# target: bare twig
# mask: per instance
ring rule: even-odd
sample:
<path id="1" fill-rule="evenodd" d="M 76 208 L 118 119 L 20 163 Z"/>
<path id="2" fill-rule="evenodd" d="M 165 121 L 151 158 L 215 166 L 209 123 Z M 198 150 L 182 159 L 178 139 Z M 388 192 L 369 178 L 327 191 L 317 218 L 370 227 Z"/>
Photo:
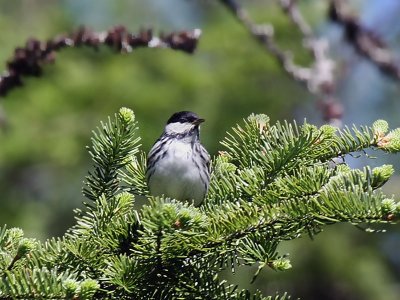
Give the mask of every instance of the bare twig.
<path id="1" fill-rule="evenodd" d="M 340 127 L 343 110 L 342 104 L 333 96 L 336 89 L 336 81 L 334 73 L 336 64 L 328 55 L 329 45 L 328 41 L 324 38 L 317 38 L 314 34 L 312 29 L 301 13 L 297 4 L 297 0 L 278 0 L 279 4 L 285 13 L 302 34 L 304 47 L 308 49 L 313 57 L 314 61 L 310 67 L 312 71 L 308 83 L 308 87 L 311 92 L 319 94 L 320 98 L 317 104 L 322 114 L 323 119 L 333 125 Z"/>
<path id="2" fill-rule="evenodd" d="M 270 25 L 261 25 L 254 23 L 245 9 L 235 0 L 220 0 L 236 17 L 248 30 L 252 36 L 260 42 L 268 52 L 272 54 L 280 64 L 286 73 L 290 75 L 293 79 L 306 85 L 309 91 L 321 98 L 320 109 L 322 110 L 324 120 L 339 125 L 342 111 L 340 102 L 333 103 L 333 95 L 336 89 L 334 72 L 335 68 L 335 63 L 328 55 L 328 43 L 326 39 L 316 37 L 308 23 L 304 19 L 297 5 L 297 0 L 277 0 L 280 6 L 291 21 L 298 29 L 303 37 L 304 47 L 310 51 L 314 61 L 307 67 L 300 66 L 295 64 L 291 53 L 280 48 L 275 41 L 273 27 Z M 331 110 L 332 105 L 336 108 Z"/>
<path id="3" fill-rule="evenodd" d="M 321 112 L 323 120 L 330 124 L 331 125 L 338 127 L 342 127 L 342 119 L 344 111 L 344 108 L 341 102 L 339 102 L 337 98 L 334 96 L 325 95 L 325 97 L 323 97 L 317 101 L 317 106 L 318 108 Z"/>
<path id="4" fill-rule="evenodd" d="M 297 81 L 304 83 L 308 82 L 311 75 L 310 72 L 312 70 L 297 65 L 293 62 L 293 58 L 291 53 L 280 48 L 276 43 L 273 37 L 274 35 L 274 31 L 272 26 L 268 24 L 259 25 L 253 22 L 247 12 L 244 8 L 240 6 L 236 0 L 220 0 L 236 17 L 248 30 L 252 35 L 255 38 L 263 45 L 265 49 L 269 51 L 278 61 L 284 69 L 291 77 Z"/>
<path id="5" fill-rule="evenodd" d="M 388 48 L 386 44 L 378 34 L 364 27 L 356 17 L 349 15 L 344 12 L 344 8 L 341 1 L 337 0 L 330 0 L 329 19 L 343 27 L 345 37 L 348 43 L 352 45 L 357 52 L 374 64 L 384 73 L 399 81 L 400 79 L 400 65 L 394 58 L 391 52 Z"/>
<path id="6" fill-rule="evenodd" d="M 326 93 L 326 89 L 330 92 L 333 88 L 334 82 L 333 69 L 334 71 L 334 62 L 328 58 L 326 53 L 328 46 L 326 41 L 322 39 L 316 39 L 313 35 L 311 28 L 305 21 L 298 9 L 297 4 L 295 0 L 279 0 L 280 5 L 291 20 L 293 24 L 297 26 L 304 37 L 304 42 L 306 47 L 311 50 L 315 61 L 311 67 L 304 67 L 297 65 L 293 62 L 293 55 L 289 52 L 282 49 L 278 46 L 273 37 L 274 33 L 272 25 L 260 25 L 253 22 L 244 8 L 240 6 L 236 0 L 220 0 L 230 11 L 234 13 L 237 18 L 248 30 L 271 54 L 275 56 L 286 72 L 294 79 L 307 85 L 311 92 L 316 93 Z"/>
<path id="7" fill-rule="evenodd" d="M 193 53 L 196 47 L 201 31 L 197 29 L 190 31 L 175 32 L 168 34 L 162 34 L 158 37 L 154 36 L 151 30 L 142 30 L 136 35 L 129 32 L 122 26 L 117 26 L 105 32 L 95 32 L 83 27 L 69 34 L 62 35 L 44 42 L 32 38 L 27 41 L 25 47 L 20 47 L 15 49 L 13 58 L 10 59 L 7 64 L 7 70 L 0 77 L 0 97 L 4 97 L 12 89 L 22 85 L 22 77 L 27 76 L 40 76 L 44 64 L 54 62 L 56 52 L 64 48 L 85 46 L 97 49 L 102 45 L 108 46 L 120 53 L 129 53 L 134 49 L 139 47 L 158 48 L 169 48 L 183 51 L 189 53 Z"/>
<path id="8" fill-rule="evenodd" d="M 297 6 L 297 0 L 278 0 L 280 5 L 283 9 L 285 13 L 289 16 L 291 20 L 297 27 L 306 39 L 307 38 L 311 38 L 313 37 L 313 33 L 311 28 L 307 22 L 306 22 Z"/>
<path id="9" fill-rule="evenodd" d="M 329 45 L 327 40 L 323 38 L 317 38 L 309 25 L 303 17 L 297 5 L 297 0 L 278 0 L 279 4 L 285 13 L 302 34 L 304 47 L 310 50 L 314 60 L 313 64 L 310 66 L 311 74 L 308 82 L 308 86 L 311 92 L 322 94 L 331 94 L 335 88 L 335 79 L 334 75 L 335 63 L 328 55 Z"/>

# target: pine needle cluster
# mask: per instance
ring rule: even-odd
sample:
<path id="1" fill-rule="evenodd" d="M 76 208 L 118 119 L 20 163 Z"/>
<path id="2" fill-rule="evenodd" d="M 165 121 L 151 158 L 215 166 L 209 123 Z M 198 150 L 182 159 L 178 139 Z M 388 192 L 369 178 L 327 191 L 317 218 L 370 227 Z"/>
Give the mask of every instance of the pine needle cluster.
<path id="1" fill-rule="evenodd" d="M 226 148 L 213 159 L 210 190 L 202 206 L 198 207 L 166 198 L 149 196 L 145 181 L 146 158 L 141 149 L 135 117 L 131 109 L 123 108 L 94 132 L 89 152 L 94 162 L 94 169 L 88 173 L 83 191 L 88 200 L 83 210 L 76 210 L 76 224 L 61 238 L 54 238 L 41 242 L 24 237 L 22 229 L 3 227 L 0 231 L 0 299 L 247 299 L 282 300 L 290 298 L 286 294 L 269 296 L 242 290 L 219 278 L 220 271 L 229 268 L 233 271 L 240 265 L 258 265 L 254 278 L 265 268 L 281 271 L 291 268 L 290 260 L 277 251 L 280 242 L 318 234 L 328 225 L 345 222 L 360 226 L 397 222 L 400 215 L 400 203 L 383 195 L 380 189 L 394 173 L 393 166 L 385 165 L 375 168 L 351 169 L 341 157 L 370 148 L 393 153 L 400 151 L 400 129 L 389 131 L 387 122 L 380 120 L 368 127 L 338 129 L 328 125 L 319 128 L 310 124 L 282 123 L 271 125 L 266 115 L 252 115 L 230 131 L 221 144 Z M 139 197 L 147 197 L 147 203 L 142 207 L 134 201 Z"/>

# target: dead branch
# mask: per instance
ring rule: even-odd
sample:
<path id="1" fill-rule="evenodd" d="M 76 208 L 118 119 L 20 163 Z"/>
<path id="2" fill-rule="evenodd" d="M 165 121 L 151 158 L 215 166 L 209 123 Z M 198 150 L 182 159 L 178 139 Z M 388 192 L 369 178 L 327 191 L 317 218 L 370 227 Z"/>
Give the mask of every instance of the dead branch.
<path id="1" fill-rule="evenodd" d="M 225 5 L 248 30 L 251 35 L 264 46 L 264 48 L 274 56 L 288 74 L 295 80 L 303 83 L 307 83 L 310 77 L 310 69 L 296 65 L 293 60 L 293 55 L 289 52 L 282 49 L 278 46 L 273 37 L 274 35 L 274 30 L 271 24 L 264 24 L 262 25 L 254 23 L 245 9 L 239 5 L 239 3 L 235 0 L 220 0 L 221 3 Z"/>
<path id="2" fill-rule="evenodd" d="M 374 64 L 384 73 L 399 81 L 400 79 L 400 65 L 394 58 L 383 39 L 377 34 L 369 29 L 365 28 L 355 16 L 352 16 L 345 13 L 344 8 L 341 1 L 335 0 L 331 0 L 329 11 L 329 19 L 333 22 L 342 26 L 344 30 L 344 35 L 347 42 L 354 47 L 358 54 L 364 57 Z"/>
<path id="3" fill-rule="evenodd" d="M 255 23 L 250 17 L 246 10 L 235 0 L 220 0 L 235 16 L 240 23 L 246 28 L 252 36 L 262 44 L 267 51 L 275 57 L 282 67 L 285 72 L 295 80 L 306 85 L 309 91 L 321 98 L 323 105 L 318 105 L 323 113 L 323 118 L 328 122 L 337 124 L 341 117 L 341 104 L 338 102 L 333 103 L 335 88 L 336 90 L 334 73 L 336 64 L 328 55 L 329 46 L 327 40 L 322 38 L 317 38 L 309 25 L 303 17 L 297 5 L 297 0 L 278 0 L 278 3 L 295 27 L 297 27 L 303 38 L 304 47 L 309 50 L 313 58 L 313 62 L 307 67 L 300 66 L 294 63 L 292 53 L 282 49 L 274 40 L 274 31 L 272 25 L 260 25 Z M 334 110 L 326 108 L 331 106 L 335 106 Z"/>
<path id="4" fill-rule="evenodd" d="M 142 30 L 137 34 L 130 33 L 124 26 L 118 26 L 104 32 L 94 32 L 84 27 L 82 27 L 71 33 L 58 36 L 45 42 L 32 38 L 27 41 L 24 47 L 15 48 L 14 55 L 7 63 L 7 70 L 0 77 L 0 97 L 5 97 L 10 90 L 22 85 L 22 78 L 30 76 L 38 77 L 42 74 L 44 65 L 55 61 L 55 53 L 65 48 L 80 47 L 84 46 L 92 48 L 96 50 L 102 45 L 107 46 L 119 53 L 130 53 L 135 49 L 140 47 L 155 48 L 169 48 L 183 51 L 187 53 L 193 53 L 196 47 L 201 31 L 197 29 L 190 31 L 175 32 L 158 36 L 154 36 L 151 30 Z"/>

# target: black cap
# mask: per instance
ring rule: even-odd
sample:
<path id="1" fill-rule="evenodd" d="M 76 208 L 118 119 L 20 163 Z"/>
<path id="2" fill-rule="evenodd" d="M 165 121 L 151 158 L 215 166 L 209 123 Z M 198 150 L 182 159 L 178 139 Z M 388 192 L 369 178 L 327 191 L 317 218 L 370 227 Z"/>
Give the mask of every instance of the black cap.
<path id="1" fill-rule="evenodd" d="M 198 115 L 192 112 L 188 111 L 180 111 L 182 112 L 177 112 L 175 113 L 168 119 L 167 124 L 174 123 L 188 123 L 199 124 L 202 122 L 204 122 L 204 119 L 199 118 Z"/>

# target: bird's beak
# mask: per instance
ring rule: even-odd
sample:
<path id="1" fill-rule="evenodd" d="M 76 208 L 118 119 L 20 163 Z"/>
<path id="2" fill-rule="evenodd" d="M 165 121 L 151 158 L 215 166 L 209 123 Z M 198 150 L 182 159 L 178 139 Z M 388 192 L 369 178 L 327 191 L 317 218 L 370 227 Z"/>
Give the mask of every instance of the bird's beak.
<path id="1" fill-rule="evenodd" d="M 194 123 L 191 124 L 198 125 L 204 122 L 206 120 L 204 119 L 198 118 L 200 119 L 198 119 L 192 122 Z"/>

